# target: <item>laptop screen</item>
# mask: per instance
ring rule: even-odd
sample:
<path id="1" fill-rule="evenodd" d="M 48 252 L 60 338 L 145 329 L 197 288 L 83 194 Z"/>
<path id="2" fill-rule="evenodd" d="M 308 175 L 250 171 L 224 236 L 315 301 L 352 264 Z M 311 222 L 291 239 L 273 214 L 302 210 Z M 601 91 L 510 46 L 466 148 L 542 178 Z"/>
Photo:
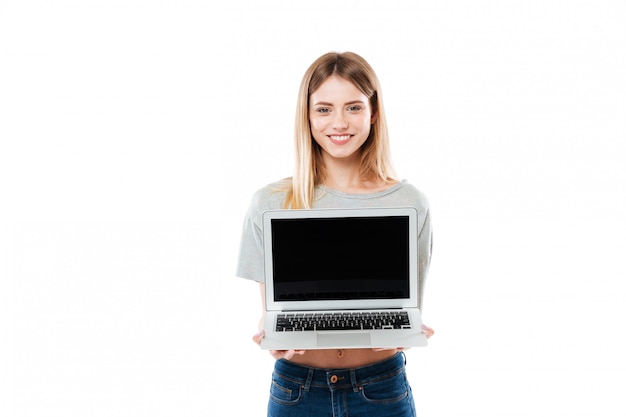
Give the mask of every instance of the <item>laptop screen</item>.
<path id="1" fill-rule="evenodd" d="M 366 217 L 302 218 L 272 219 L 272 258 L 274 301 L 292 301 L 409 298 L 409 266 L 410 262 L 409 227 L 409 217 L 404 215 L 396 216 Z"/>

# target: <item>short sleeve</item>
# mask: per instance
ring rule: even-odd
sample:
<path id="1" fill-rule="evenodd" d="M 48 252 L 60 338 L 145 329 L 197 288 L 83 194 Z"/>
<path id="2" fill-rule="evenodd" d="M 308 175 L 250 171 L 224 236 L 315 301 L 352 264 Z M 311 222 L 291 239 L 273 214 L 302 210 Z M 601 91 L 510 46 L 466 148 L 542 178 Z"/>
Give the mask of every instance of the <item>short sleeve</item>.
<path id="1" fill-rule="evenodd" d="M 236 276 L 260 282 L 264 282 L 264 262 L 263 239 L 263 230 L 261 220 L 262 216 L 257 210 L 254 198 L 251 204 L 244 219 L 241 236 L 237 266 L 236 272 Z"/>

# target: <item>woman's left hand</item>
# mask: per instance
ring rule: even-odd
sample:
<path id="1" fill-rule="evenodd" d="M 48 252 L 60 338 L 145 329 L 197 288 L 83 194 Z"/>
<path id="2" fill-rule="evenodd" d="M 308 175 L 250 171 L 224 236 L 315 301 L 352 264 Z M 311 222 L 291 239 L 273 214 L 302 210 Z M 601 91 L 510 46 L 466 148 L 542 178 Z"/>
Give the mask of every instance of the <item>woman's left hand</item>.
<path id="1" fill-rule="evenodd" d="M 434 333 L 435 333 L 433 329 L 429 327 L 424 324 L 422 324 L 421 327 L 421 332 L 425 334 L 427 339 L 434 335 Z"/>

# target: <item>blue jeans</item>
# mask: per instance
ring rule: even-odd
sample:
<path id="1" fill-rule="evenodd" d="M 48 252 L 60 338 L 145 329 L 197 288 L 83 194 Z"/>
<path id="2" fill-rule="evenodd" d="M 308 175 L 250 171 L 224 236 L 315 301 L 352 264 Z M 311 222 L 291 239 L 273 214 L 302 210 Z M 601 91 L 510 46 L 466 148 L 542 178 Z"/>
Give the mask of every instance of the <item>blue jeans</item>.
<path id="1" fill-rule="evenodd" d="M 404 353 L 399 353 L 388 359 L 371 365 L 353 369 L 324 369 L 304 367 L 284 360 L 277 361 L 272 377 L 268 407 L 268 417 L 411 417 L 416 415 L 411 389 L 406 377 Z"/>

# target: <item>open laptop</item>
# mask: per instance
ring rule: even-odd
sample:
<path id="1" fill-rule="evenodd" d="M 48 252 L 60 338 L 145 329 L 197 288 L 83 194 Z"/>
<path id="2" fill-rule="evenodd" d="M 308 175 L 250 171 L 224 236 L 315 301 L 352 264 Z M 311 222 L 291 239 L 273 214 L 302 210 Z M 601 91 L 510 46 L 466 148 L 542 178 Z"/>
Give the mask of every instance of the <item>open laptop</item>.
<path id="1" fill-rule="evenodd" d="M 418 308 L 418 214 L 416 208 L 396 208 L 322 209 L 294 210 L 270 210 L 263 214 L 265 265 L 265 336 L 261 344 L 261 348 L 276 350 L 299 349 L 370 348 L 386 348 L 424 346 L 428 343 L 421 331 L 421 314 Z"/>

